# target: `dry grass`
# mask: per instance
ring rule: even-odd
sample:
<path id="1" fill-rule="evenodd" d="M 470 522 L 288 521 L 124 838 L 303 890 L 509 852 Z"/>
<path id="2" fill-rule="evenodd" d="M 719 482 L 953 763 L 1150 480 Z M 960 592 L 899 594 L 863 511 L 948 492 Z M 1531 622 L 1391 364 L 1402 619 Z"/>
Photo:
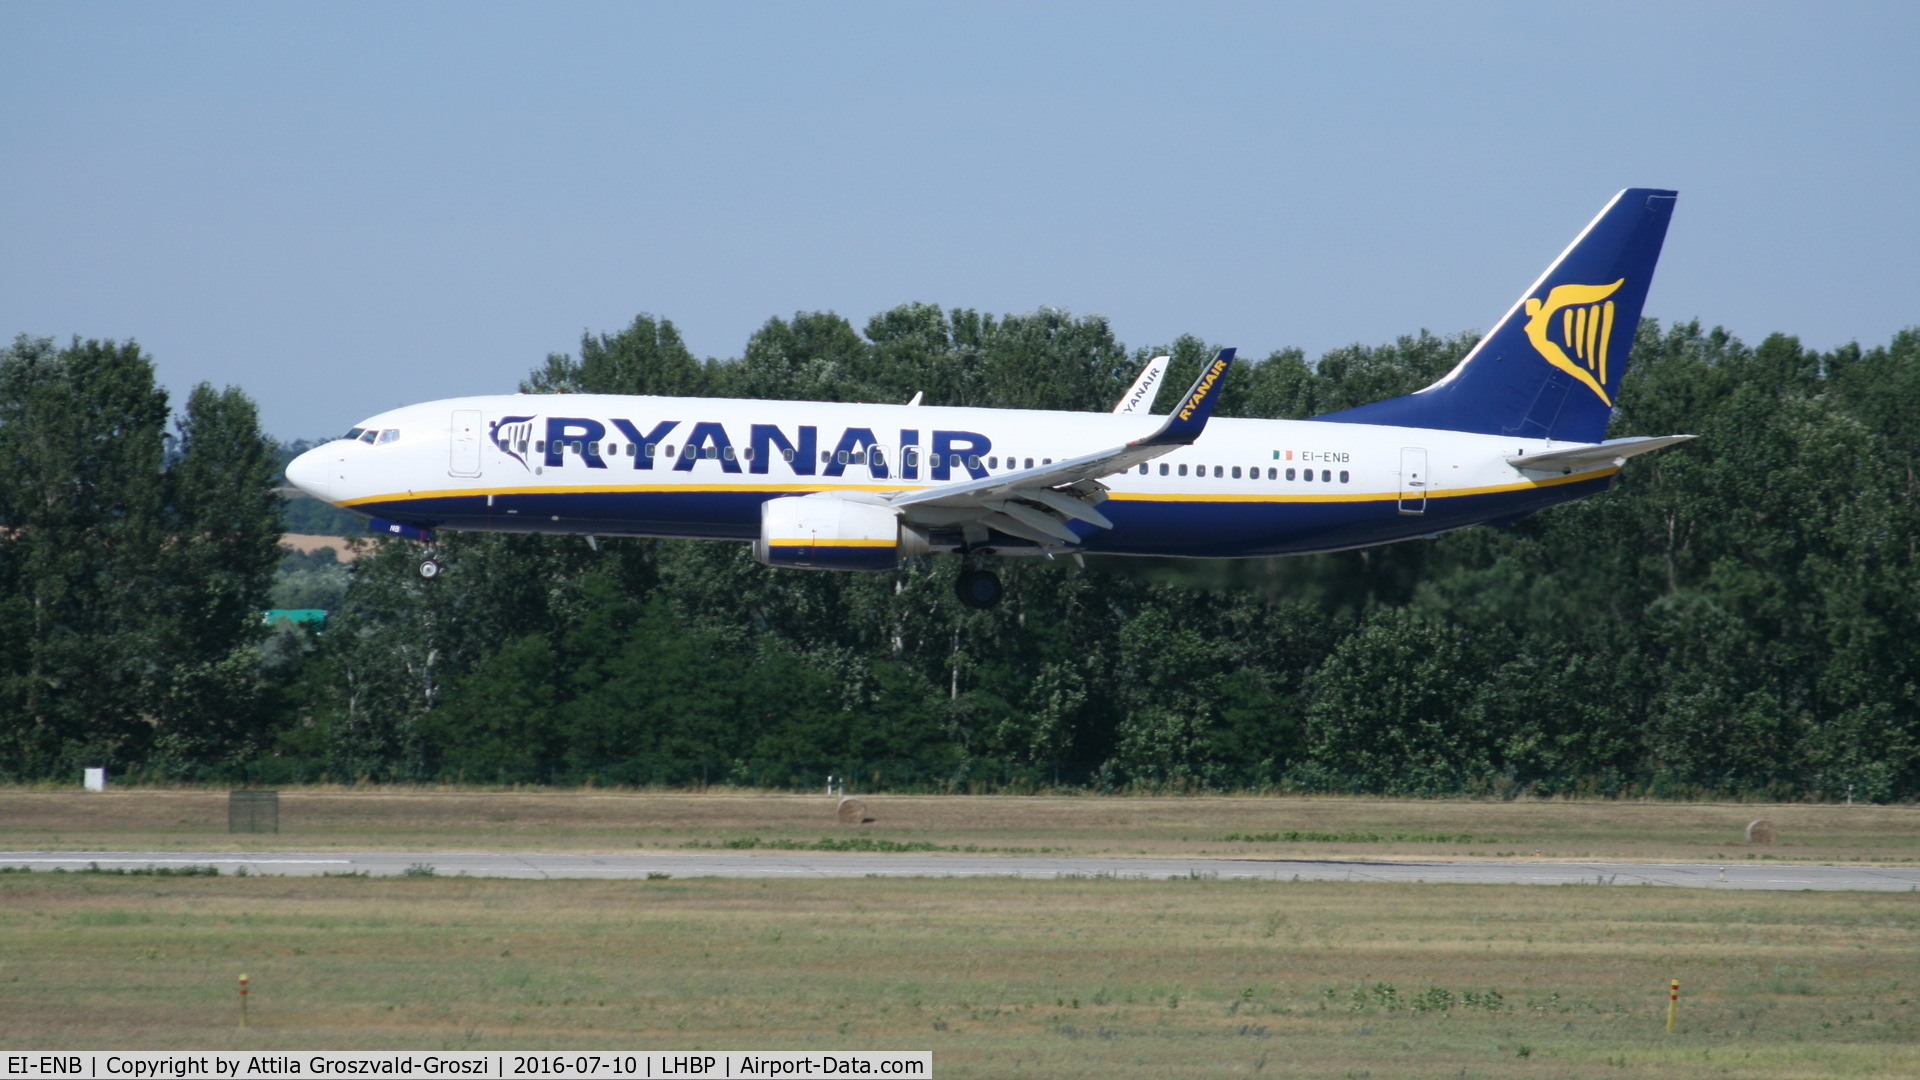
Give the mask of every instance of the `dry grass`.
<path id="1" fill-rule="evenodd" d="M 280 546 L 302 554 L 310 554 L 322 548 L 333 548 L 337 561 L 345 563 L 353 561 L 363 550 L 363 546 L 356 546 L 354 541 L 361 538 L 352 538 L 311 534 L 285 533 L 280 537 Z"/>
<path id="2" fill-rule="evenodd" d="M 1920 905 L 1904 894 L 1739 894 L 1619 887 L 1408 886 L 1203 880 L 507 881 L 473 879 L 149 878 L 37 873 L 0 875 L 0 1045 L 10 1048 L 931 1048 L 941 1077 L 1390 1076 L 1552 1077 L 1718 1075 L 1765 1077 L 1920 1074 Z M 1664 1035 L 1666 979 L 1679 977 L 1685 994 L 1677 1033 Z M 255 1026 L 238 1030 L 234 979 L 252 975 Z"/>
<path id="3" fill-rule="evenodd" d="M 1559 802 L 1492 802 L 1233 797 L 869 796 L 871 823 L 859 835 L 958 849 L 1089 854 L 1533 858 L 1693 861 L 1768 857 L 1792 861 L 1920 861 L 1920 807 Z M 282 792 L 280 835 L 228 835 L 225 792 L 121 790 L 101 794 L 0 789 L 0 850 L 175 849 L 599 850 L 670 849 L 744 838 L 807 840 L 853 833 L 835 821 L 836 800 L 825 795 L 505 792 L 296 789 Z M 1745 823 L 1762 816 L 1780 826 L 1779 844 L 1747 846 Z"/>

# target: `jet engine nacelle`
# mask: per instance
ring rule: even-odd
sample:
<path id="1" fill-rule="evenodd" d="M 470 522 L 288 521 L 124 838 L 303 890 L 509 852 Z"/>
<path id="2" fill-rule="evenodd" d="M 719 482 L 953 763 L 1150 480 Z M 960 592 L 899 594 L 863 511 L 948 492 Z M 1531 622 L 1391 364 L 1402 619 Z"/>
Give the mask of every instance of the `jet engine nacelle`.
<path id="1" fill-rule="evenodd" d="M 762 504 L 760 535 L 754 546 L 754 558 L 764 565 L 789 568 L 884 571 L 894 569 L 908 556 L 929 552 L 927 536 L 906 525 L 897 510 L 883 503 L 860 501 L 836 494 L 821 494 L 773 498 Z"/>

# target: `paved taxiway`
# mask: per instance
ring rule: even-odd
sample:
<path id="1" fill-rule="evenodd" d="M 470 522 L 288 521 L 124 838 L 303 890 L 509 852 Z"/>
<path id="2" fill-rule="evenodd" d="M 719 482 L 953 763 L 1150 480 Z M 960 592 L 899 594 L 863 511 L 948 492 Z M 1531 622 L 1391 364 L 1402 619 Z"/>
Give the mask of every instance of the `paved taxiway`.
<path id="1" fill-rule="evenodd" d="M 1159 878 L 1213 877 L 1270 880 L 1566 885 L 1648 885 L 1740 890 L 1831 890 L 1920 891 L 1920 867 L 1860 864 L 1800 865 L 1754 862 L 1690 864 L 1528 861 L 1393 861 L 1130 857 L 1054 857 L 920 854 L 838 854 L 787 852 L 490 853 L 486 852 L 0 852 L 0 865 L 43 871 L 159 867 L 216 866 L 225 874 L 311 875 L 340 874 L 398 875 L 423 865 L 440 875 L 516 878 L 645 878 L 652 874 L 679 877 L 820 878 L 990 876 L 1048 879 L 1076 877 Z"/>

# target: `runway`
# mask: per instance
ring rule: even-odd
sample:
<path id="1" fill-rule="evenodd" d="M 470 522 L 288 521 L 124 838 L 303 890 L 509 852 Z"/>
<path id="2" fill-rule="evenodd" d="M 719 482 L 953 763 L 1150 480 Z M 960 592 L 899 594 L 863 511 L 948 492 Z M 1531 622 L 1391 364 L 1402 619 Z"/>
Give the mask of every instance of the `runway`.
<path id="1" fill-rule="evenodd" d="M 524 879 L 704 877 L 763 878 L 963 877 L 1168 879 L 1205 878 L 1292 881 L 1539 885 L 1657 886 L 1736 890 L 1807 890 L 1920 891 L 1920 867 L 1861 864 L 1809 865 L 1746 862 L 1697 864 L 1533 861 L 1396 861 L 1130 857 L 1054 857 L 918 854 L 837 854 L 794 852 L 495 853 L 487 852 L 246 852 L 77 851 L 71 852 L 0 852 L 0 865 L 36 871 L 214 866 L 223 874 L 304 876 L 359 874 L 394 876 L 431 870 L 434 875 Z"/>

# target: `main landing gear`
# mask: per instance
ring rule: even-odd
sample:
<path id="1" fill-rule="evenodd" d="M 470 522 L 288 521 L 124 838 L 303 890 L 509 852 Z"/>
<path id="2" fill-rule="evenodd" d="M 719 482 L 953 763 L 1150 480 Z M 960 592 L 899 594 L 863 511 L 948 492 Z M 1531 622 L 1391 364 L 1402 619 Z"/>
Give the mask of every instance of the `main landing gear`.
<path id="1" fill-rule="evenodd" d="M 998 577 L 990 571 L 978 569 L 968 569 L 962 571 L 956 580 L 955 587 L 957 597 L 966 606 L 980 610 L 988 609 L 998 604 L 1003 597 L 1003 587 Z"/>

